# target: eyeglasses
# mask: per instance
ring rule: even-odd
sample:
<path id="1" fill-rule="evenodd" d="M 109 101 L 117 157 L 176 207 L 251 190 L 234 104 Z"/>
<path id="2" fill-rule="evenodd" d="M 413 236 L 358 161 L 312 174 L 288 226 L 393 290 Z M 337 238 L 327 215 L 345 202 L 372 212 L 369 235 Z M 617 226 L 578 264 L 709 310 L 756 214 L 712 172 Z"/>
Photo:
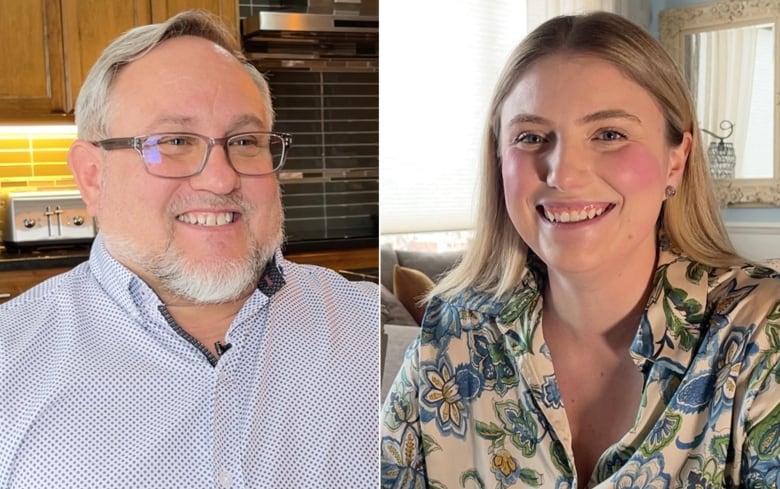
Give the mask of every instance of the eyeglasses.
<path id="1" fill-rule="evenodd" d="M 203 171 L 213 146 L 220 145 L 225 149 L 228 162 L 239 175 L 248 176 L 260 176 L 277 172 L 284 164 L 293 138 L 288 134 L 269 132 L 244 132 L 221 138 L 214 138 L 192 133 L 160 133 L 137 137 L 105 139 L 91 143 L 108 151 L 131 148 L 136 150 L 140 156 L 148 173 L 162 178 L 184 178 L 196 175 Z"/>

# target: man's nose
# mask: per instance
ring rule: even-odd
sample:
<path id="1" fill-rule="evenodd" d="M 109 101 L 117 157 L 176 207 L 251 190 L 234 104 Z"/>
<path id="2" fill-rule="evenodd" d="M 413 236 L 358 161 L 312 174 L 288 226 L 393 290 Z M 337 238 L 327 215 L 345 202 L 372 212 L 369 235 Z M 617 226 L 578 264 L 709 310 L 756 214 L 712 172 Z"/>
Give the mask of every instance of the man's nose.
<path id="1" fill-rule="evenodd" d="M 194 189 L 205 190 L 221 195 L 228 194 L 240 186 L 240 177 L 229 162 L 225 145 L 219 143 L 212 145 L 206 156 L 206 161 L 202 171 L 197 175 L 190 177 L 190 184 Z"/>

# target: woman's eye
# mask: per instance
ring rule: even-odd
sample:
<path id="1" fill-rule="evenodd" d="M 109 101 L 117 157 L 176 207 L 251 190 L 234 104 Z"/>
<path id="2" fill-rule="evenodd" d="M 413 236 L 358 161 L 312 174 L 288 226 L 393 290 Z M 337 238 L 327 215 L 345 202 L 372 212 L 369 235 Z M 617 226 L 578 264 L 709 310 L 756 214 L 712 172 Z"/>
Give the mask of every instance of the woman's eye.
<path id="1" fill-rule="evenodd" d="M 515 144 L 522 143 L 522 144 L 537 145 L 546 142 L 546 139 L 542 136 L 538 134 L 532 133 L 522 133 L 515 138 L 514 141 Z"/>
<path id="2" fill-rule="evenodd" d="M 625 139 L 625 135 L 615 130 L 603 130 L 597 134 L 596 139 L 607 141 L 614 141 L 621 140 Z"/>

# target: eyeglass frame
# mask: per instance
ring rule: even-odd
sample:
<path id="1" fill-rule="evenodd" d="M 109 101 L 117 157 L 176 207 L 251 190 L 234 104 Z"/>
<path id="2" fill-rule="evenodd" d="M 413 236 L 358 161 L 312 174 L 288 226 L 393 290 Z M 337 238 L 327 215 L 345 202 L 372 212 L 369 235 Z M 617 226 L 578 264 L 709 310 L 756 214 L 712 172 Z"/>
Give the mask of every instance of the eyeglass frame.
<path id="1" fill-rule="evenodd" d="M 292 142 L 292 135 L 288 133 L 268 131 L 246 131 L 219 138 L 212 137 L 190 132 L 172 132 L 154 133 L 146 135 L 120 138 L 109 138 L 97 141 L 90 141 L 90 143 L 106 151 L 111 151 L 123 149 L 132 149 L 136 150 L 147 173 L 156 177 L 170 179 L 180 179 L 189 178 L 200 174 L 204 170 L 212 149 L 219 144 L 225 152 L 227 162 L 236 174 L 249 177 L 264 176 L 276 173 L 285 165 L 289 148 Z M 143 154 L 143 144 L 149 137 L 168 135 L 178 135 L 194 136 L 206 142 L 207 146 L 203 158 L 195 172 L 182 176 L 169 176 L 152 173 Z M 270 172 L 258 174 L 249 174 L 239 171 L 232 163 L 228 149 L 228 141 L 249 134 L 255 134 L 270 135 L 280 137 L 283 143 L 280 164 Z"/>

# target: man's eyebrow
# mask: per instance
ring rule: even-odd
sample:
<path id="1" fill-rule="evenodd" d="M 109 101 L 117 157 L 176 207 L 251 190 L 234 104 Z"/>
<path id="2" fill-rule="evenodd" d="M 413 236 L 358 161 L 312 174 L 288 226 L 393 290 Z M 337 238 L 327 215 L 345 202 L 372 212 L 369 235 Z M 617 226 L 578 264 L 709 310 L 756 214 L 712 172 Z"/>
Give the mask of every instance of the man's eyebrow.
<path id="1" fill-rule="evenodd" d="M 164 116 L 154 120 L 146 126 L 147 132 L 156 130 L 161 126 L 167 126 L 172 125 L 187 129 L 192 127 L 195 123 L 195 118 L 187 116 Z M 228 132 L 233 132 L 237 130 L 244 130 L 248 127 L 254 128 L 259 128 L 259 130 L 270 130 L 265 122 L 259 117 L 253 114 L 243 114 L 234 118 L 229 125 L 230 129 Z"/>
<path id="2" fill-rule="evenodd" d="M 587 123 L 599 121 L 607 119 L 613 119 L 617 118 L 628 119 L 641 124 L 642 122 L 640 118 L 635 115 L 620 109 L 608 109 L 595 112 L 587 115 L 580 119 L 580 123 Z"/>
<path id="3" fill-rule="evenodd" d="M 193 122 L 193 118 L 186 116 L 164 116 L 153 120 L 146 127 L 147 131 L 151 131 L 155 130 L 161 126 L 168 125 L 174 125 L 184 127 L 190 126 Z"/>
<path id="4" fill-rule="evenodd" d="M 260 128 L 264 130 L 270 130 L 267 123 L 259 117 L 253 114 L 242 114 L 234 119 L 230 124 L 231 132 L 238 129 L 242 129 L 248 126 L 255 126 Z"/>

